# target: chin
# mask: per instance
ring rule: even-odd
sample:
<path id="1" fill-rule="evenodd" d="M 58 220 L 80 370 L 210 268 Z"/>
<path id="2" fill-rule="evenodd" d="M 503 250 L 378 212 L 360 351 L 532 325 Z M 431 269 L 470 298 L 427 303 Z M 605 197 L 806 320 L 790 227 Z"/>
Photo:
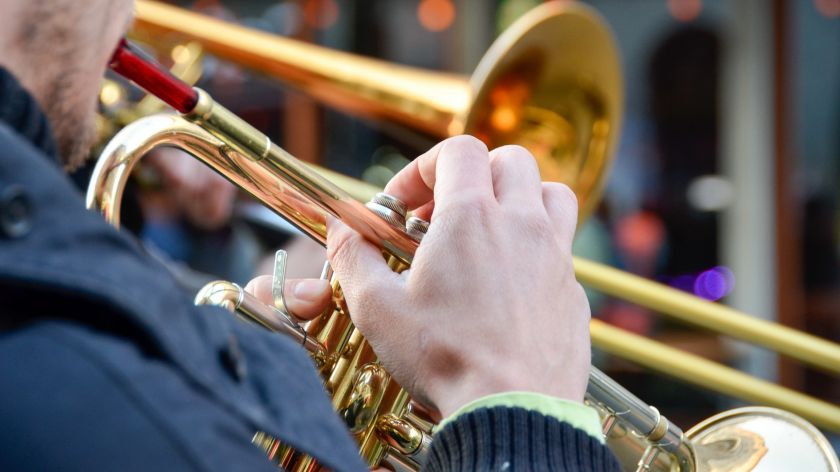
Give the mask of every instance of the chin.
<path id="1" fill-rule="evenodd" d="M 90 117 L 77 117 L 81 120 L 73 120 L 75 132 L 56 136 L 60 155 L 60 161 L 66 172 L 72 172 L 83 166 L 91 157 L 91 149 L 95 139 L 94 121 L 92 116 Z M 73 131 L 69 129 L 65 131 Z"/>
<path id="2" fill-rule="evenodd" d="M 52 125 L 61 163 L 65 170 L 72 171 L 82 167 L 89 158 L 90 152 L 96 138 L 95 127 L 99 80 L 83 81 L 81 75 L 70 76 L 63 82 L 64 87 L 54 92 L 52 96 L 53 100 L 47 107 L 47 115 Z"/>

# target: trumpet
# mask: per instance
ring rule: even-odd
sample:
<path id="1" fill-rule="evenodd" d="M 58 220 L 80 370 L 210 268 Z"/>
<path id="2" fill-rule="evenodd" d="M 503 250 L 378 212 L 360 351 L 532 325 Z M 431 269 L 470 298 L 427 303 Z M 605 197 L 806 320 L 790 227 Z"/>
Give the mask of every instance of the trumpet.
<path id="1" fill-rule="evenodd" d="M 123 129 L 106 148 L 97 164 L 88 194 L 88 206 L 100 209 L 111 222 L 118 223 L 121 192 L 132 166 L 149 150 L 160 145 L 176 146 L 197 157 L 316 240 L 324 244 L 327 217 L 337 217 L 382 249 L 394 271 L 408 268 L 423 232 L 424 221 L 406 217 L 392 197 L 378 194 L 367 206 L 271 142 L 268 138 L 211 99 L 205 92 L 184 85 L 143 63 L 125 47 L 115 54 L 114 68 L 174 106 L 182 116 L 160 115 L 140 119 Z M 774 409 L 756 407 L 729 411 L 707 420 L 685 433 L 649 406 L 603 374 L 593 368 L 585 400 L 601 413 L 606 440 L 627 470 L 751 470 L 755 465 L 791 456 L 780 443 L 796 448 L 798 466 L 811 470 L 838 470 L 837 459 L 824 437 L 813 426 L 795 415 Z M 226 306 L 268 328 L 293 336 L 311 353 L 338 410 L 359 443 L 361 454 L 372 465 L 387 465 L 396 469 L 418 467 L 431 436 L 431 422 L 378 364 L 369 346 L 350 321 L 338 282 L 327 272 L 336 295 L 332 309 L 304 328 L 283 312 L 258 302 L 234 284 L 217 281 L 200 292 L 198 301 Z M 277 440 L 258 433 L 254 437 L 284 469 L 310 470 L 318 466 L 313 460 L 285 447 Z M 589 14 L 584 8 L 546 4 L 525 20 L 557 16 Z M 840 419 L 834 406 L 817 402 L 814 416 L 829 426 Z M 787 391 L 788 399 L 818 402 Z"/>
<path id="2" fill-rule="evenodd" d="M 614 39 L 601 18 L 592 9 L 577 3 L 549 2 L 523 15 L 493 43 L 469 78 L 406 67 L 328 49 L 238 26 L 162 3 L 138 0 L 133 34 L 140 40 L 155 44 L 187 41 L 201 45 L 205 51 L 279 80 L 328 105 L 358 117 L 400 124 L 441 138 L 463 133 L 478 136 L 492 148 L 504 144 L 521 144 L 536 156 L 543 180 L 562 181 L 574 190 L 581 205 L 580 218 L 584 219 L 597 202 L 617 143 L 622 107 L 621 71 Z M 768 322 L 591 261 L 575 258 L 576 275 L 580 282 L 603 293 L 636 303 L 678 320 L 769 348 L 832 373 L 840 374 L 840 345 Z M 593 344 L 609 352 L 620 354 L 651 369 L 663 371 L 661 360 L 652 360 L 650 352 L 634 349 L 631 345 L 644 340 L 623 337 L 618 343 L 610 342 L 616 332 L 597 322 L 593 327 Z M 701 374 L 703 383 L 728 394 L 742 395 L 744 378 L 728 380 L 724 372 L 702 363 L 689 368 Z M 319 168 L 362 202 L 374 196 L 378 189 Z M 766 402 L 767 396 L 751 396 L 748 400 Z M 813 415 L 819 407 L 804 415 L 812 419 L 826 414 Z M 668 368 L 664 373 L 676 375 L 681 369 Z M 803 399 L 797 399 L 782 407 L 787 408 Z"/>

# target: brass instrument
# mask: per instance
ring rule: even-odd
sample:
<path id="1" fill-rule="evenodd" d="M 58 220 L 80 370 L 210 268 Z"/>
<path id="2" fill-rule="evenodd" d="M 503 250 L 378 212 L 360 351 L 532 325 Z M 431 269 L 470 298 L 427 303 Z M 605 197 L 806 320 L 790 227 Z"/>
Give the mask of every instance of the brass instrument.
<path id="1" fill-rule="evenodd" d="M 482 138 L 491 148 L 506 144 L 522 144 L 537 157 L 543 180 L 568 182 L 577 195 L 584 215 L 598 200 L 616 144 L 622 111 L 622 82 L 617 50 L 610 32 L 590 10 L 575 6 L 566 7 L 563 15 L 554 14 L 560 7 L 554 4 L 522 17 L 493 43 L 469 79 L 452 74 L 425 71 L 341 52 L 242 27 L 162 3 L 138 0 L 132 36 L 152 44 L 186 41 L 200 43 L 205 52 L 279 79 L 328 105 L 352 115 L 399 124 L 439 137 L 468 134 Z M 575 44 L 558 55 L 557 45 Z"/>
<path id="2" fill-rule="evenodd" d="M 491 148 L 504 144 L 522 144 L 537 157 L 543 181 L 562 181 L 574 189 L 581 204 L 581 220 L 596 205 L 617 140 L 622 104 L 621 73 L 616 46 L 609 29 L 593 10 L 582 5 L 547 5 L 524 15 L 493 43 L 470 78 L 416 69 L 336 51 L 238 26 L 162 3 L 138 0 L 133 35 L 154 44 L 182 41 L 196 42 L 207 52 L 282 81 L 328 105 L 356 116 L 399 123 L 441 138 L 464 133 L 481 137 Z M 747 315 L 732 309 L 597 263 L 575 258 L 576 276 L 581 283 L 608 295 L 623 298 L 678 320 L 766 347 L 836 374 L 840 374 L 840 347 L 825 340 Z M 377 190 L 342 179 L 341 186 L 366 202 Z M 593 343 L 605 349 L 603 330 L 597 322 L 593 329 Z M 739 383 L 712 384 L 731 393 L 740 389 Z M 708 379 L 720 376 L 704 366 L 694 366 Z M 840 428 L 840 416 L 833 423 Z"/>
<path id="3" fill-rule="evenodd" d="M 205 92 L 189 90 L 182 93 L 195 99 L 178 102 L 182 116 L 158 115 L 142 119 L 126 127 L 106 148 L 99 161 L 88 194 L 88 206 L 100 208 L 112 222 L 118 222 L 121 192 L 131 168 L 148 150 L 161 145 L 176 146 L 197 157 L 323 244 L 327 216 L 337 217 L 384 250 L 394 271 L 408 267 L 423 231 L 423 221 L 405 219 L 397 201 L 378 194 L 367 207 L 271 142 L 268 138 L 212 100 Z M 737 409 L 708 419 L 685 434 L 656 411 L 593 368 L 586 400 L 601 413 L 608 443 L 629 470 L 751 470 L 760 463 L 778 460 L 781 443 L 797 445 L 797 467 L 807 470 L 838 470 L 837 460 L 824 437 L 808 423 L 791 414 L 768 408 Z M 294 336 L 310 352 L 333 398 L 333 403 L 360 444 L 362 455 L 371 464 L 416 468 L 429 440 L 430 422 L 380 367 L 361 334 L 352 326 L 336 280 L 332 279 L 335 296 L 334 308 L 303 328 L 282 311 L 259 303 L 232 283 L 217 282 L 203 289 L 200 300 L 233 308 L 268 328 Z M 776 387 L 780 404 L 811 402 L 810 418 L 836 430 L 840 421 L 837 407 Z M 318 465 L 272 439 L 258 433 L 254 439 L 268 450 L 281 466 L 295 470 L 310 470 Z M 545 4 L 524 19 L 539 24 L 553 17 L 592 16 L 581 6 Z M 741 394 L 761 396 L 770 385 L 754 379 L 755 390 Z M 612 338 L 611 328 L 594 323 L 593 334 L 606 332 Z M 660 353 L 670 354 L 669 348 L 659 345 Z M 734 385 L 741 379 L 734 374 L 729 380 Z M 681 358 L 696 362 L 691 355 Z M 520 25 L 519 32 L 531 29 Z"/>

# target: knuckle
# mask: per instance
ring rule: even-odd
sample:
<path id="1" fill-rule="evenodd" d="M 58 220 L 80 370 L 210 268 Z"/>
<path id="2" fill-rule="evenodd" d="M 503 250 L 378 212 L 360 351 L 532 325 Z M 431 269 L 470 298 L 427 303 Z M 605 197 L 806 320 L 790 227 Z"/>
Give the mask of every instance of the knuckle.
<path id="1" fill-rule="evenodd" d="M 444 148 L 454 148 L 455 150 L 470 151 L 478 151 L 486 154 L 488 152 L 488 148 L 484 142 L 473 136 L 469 135 L 459 135 L 446 139 L 444 142 Z"/>
<path id="2" fill-rule="evenodd" d="M 547 193 L 546 197 L 550 199 L 551 205 L 546 205 L 546 209 L 555 217 L 560 217 L 565 221 L 576 224 L 579 206 L 578 198 L 574 191 L 566 184 L 554 182 L 546 182 L 544 188 Z"/>
<path id="3" fill-rule="evenodd" d="M 512 169 L 528 169 L 534 172 L 538 172 L 538 167 L 535 157 L 525 148 L 518 145 L 506 145 L 495 149 L 490 153 L 492 165 L 495 172 L 501 172 L 508 171 Z"/>
<path id="4" fill-rule="evenodd" d="M 442 144 L 438 158 L 439 160 L 454 159 L 458 160 L 469 159 L 479 159 L 483 161 L 488 161 L 488 150 L 486 145 L 478 139 L 469 135 L 460 135 L 446 139 Z"/>
<path id="5" fill-rule="evenodd" d="M 563 204 L 573 207 L 576 209 L 578 205 L 578 200 L 577 196 L 573 190 L 567 185 L 563 183 L 553 182 L 548 184 L 551 191 L 555 193 L 559 198 Z"/>
<path id="6" fill-rule="evenodd" d="M 515 160 L 531 164 L 536 164 L 536 161 L 533 155 L 525 147 L 518 145 L 513 144 L 501 146 L 493 150 L 494 155 L 501 159 Z"/>
<path id="7" fill-rule="evenodd" d="M 355 233 L 345 230 L 339 232 L 330 239 L 327 249 L 327 256 L 330 261 L 337 261 L 341 262 L 342 258 L 356 249 L 359 243 L 358 237 Z"/>

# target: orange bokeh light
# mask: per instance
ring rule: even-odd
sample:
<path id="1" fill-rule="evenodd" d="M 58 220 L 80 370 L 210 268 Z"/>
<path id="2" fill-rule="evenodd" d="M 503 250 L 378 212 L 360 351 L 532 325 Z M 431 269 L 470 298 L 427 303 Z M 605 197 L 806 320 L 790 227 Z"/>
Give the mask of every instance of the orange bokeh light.
<path id="1" fill-rule="evenodd" d="M 306 0 L 303 10 L 304 21 L 311 27 L 319 29 L 327 29 L 334 25 L 338 19 L 339 15 L 339 7 L 335 0 Z"/>
<path id="2" fill-rule="evenodd" d="M 840 0 L 815 0 L 815 6 L 819 13 L 828 18 L 833 18 L 840 17 Z"/>
<path id="3" fill-rule="evenodd" d="M 494 129 L 500 132 L 510 132 L 514 130 L 518 122 L 518 117 L 516 111 L 511 107 L 505 106 L 495 108 L 492 112 L 490 119 L 491 125 Z"/>
<path id="4" fill-rule="evenodd" d="M 421 0 L 418 5 L 417 12 L 419 23 L 426 29 L 433 32 L 439 32 L 445 30 L 450 27 L 453 22 L 456 15 L 455 7 L 450 0 Z"/>
<path id="5" fill-rule="evenodd" d="M 702 9 L 702 0 L 667 0 L 666 4 L 670 14 L 679 21 L 686 22 L 692 21 L 698 17 Z"/>

